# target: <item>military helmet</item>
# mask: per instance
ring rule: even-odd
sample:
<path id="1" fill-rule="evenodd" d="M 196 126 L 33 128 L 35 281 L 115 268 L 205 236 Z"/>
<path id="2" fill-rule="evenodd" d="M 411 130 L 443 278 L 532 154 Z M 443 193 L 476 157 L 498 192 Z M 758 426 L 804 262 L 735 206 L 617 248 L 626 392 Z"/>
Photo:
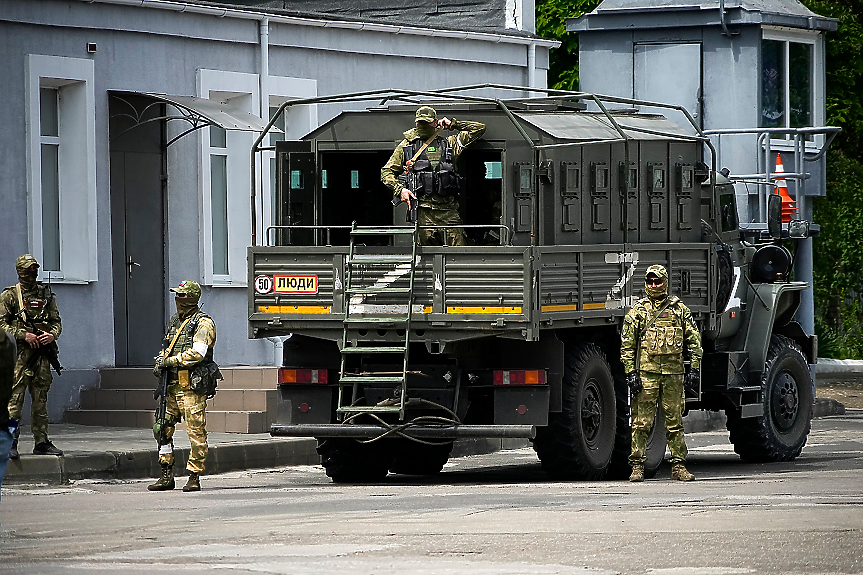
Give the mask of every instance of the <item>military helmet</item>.
<path id="1" fill-rule="evenodd" d="M 436 112 L 433 107 L 427 106 L 423 106 L 417 109 L 415 119 L 417 121 L 424 121 L 430 123 L 434 123 L 436 120 Z"/>
<path id="2" fill-rule="evenodd" d="M 648 276 L 653 275 L 660 278 L 664 280 L 668 280 L 668 275 L 667 271 L 665 267 L 661 265 L 651 265 L 647 270 L 645 274 L 645 280 Z"/>
<path id="3" fill-rule="evenodd" d="M 17 258 L 16 263 L 16 270 L 24 270 L 29 268 L 34 265 L 39 267 L 39 264 L 35 257 L 30 254 L 24 254 Z"/>
<path id="4" fill-rule="evenodd" d="M 170 291 L 180 294 L 187 294 L 187 296 L 195 299 L 200 298 L 201 292 L 201 288 L 199 284 L 192 280 L 185 280 L 180 282 L 178 286 L 174 288 L 170 288 Z"/>

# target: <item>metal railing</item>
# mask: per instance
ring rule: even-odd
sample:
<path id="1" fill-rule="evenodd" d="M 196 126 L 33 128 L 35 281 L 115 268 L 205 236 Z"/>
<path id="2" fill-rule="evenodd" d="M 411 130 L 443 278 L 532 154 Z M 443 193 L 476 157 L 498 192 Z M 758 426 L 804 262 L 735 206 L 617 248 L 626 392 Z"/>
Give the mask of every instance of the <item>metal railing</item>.
<path id="1" fill-rule="evenodd" d="M 271 225 L 266 228 L 265 235 L 268 247 L 279 245 L 274 241 L 273 233 L 282 230 L 286 230 L 290 233 L 291 230 L 326 230 L 325 238 L 326 238 L 325 246 L 332 246 L 331 235 L 331 230 L 349 230 L 354 229 L 349 225 Z M 502 224 L 463 224 L 459 225 L 446 225 L 418 226 L 419 230 L 428 229 L 498 229 L 501 231 L 502 245 L 511 245 L 513 234 L 509 226 Z M 372 226 L 376 228 L 390 228 L 396 230 L 405 226 Z M 320 245 L 318 239 L 320 235 L 314 234 L 314 245 Z M 361 225 L 358 229 L 362 229 Z"/>

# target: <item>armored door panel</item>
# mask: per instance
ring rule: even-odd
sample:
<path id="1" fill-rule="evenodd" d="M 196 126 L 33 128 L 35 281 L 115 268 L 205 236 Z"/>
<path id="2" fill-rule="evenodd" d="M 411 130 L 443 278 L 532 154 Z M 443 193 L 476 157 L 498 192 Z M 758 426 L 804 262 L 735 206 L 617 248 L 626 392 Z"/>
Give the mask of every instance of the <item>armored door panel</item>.
<path id="1" fill-rule="evenodd" d="M 558 166 L 558 178 L 555 218 L 557 244 L 580 244 L 583 221 L 582 214 L 582 199 L 584 192 L 582 185 L 582 177 L 583 167 L 581 161 L 581 148 L 569 148 L 563 156 Z"/>
<path id="2" fill-rule="evenodd" d="M 610 147 L 606 145 L 596 145 L 584 148 L 582 164 L 582 184 L 586 189 L 586 193 L 581 194 L 582 198 L 582 243 L 587 244 L 609 243 L 611 236 L 611 190 Z"/>
<path id="3" fill-rule="evenodd" d="M 667 146 L 664 142 L 640 142 L 640 163 L 642 192 L 639 197 L 639 219 L 638 242 L 669 242 L 669 184 Z"/>
<path id="4" fill-rule="evenodd" d="M 700 240 L 699 203 L 698 187 L 694 177 L 694 170 L 696 159 L 696 147 L 692 144 L 686 144 L 670 143 L 669 148 L 669 158 L 671 178 L 671 187 L 669 196 L 670 206 L 672 210 L 670 222 L 670 239 L 674 242 L 694 242 Z"/>

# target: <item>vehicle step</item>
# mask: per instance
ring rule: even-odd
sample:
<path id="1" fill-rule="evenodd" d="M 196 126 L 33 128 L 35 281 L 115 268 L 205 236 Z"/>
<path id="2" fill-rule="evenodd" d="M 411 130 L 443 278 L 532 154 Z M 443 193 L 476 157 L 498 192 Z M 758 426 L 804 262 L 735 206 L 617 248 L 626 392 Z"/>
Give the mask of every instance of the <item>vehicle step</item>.
<path id="1" fill-rule="evenodd" d="M 401 383 L 405 380 L 403 376 L 376 376 L 371 374 L 367 376 L 349 375 L 342 376 L 340 379 L 340 383 Z"/>
<path id="2" fill-rule="evenodd" d="M 411 292 L 411 288 L 407 288 L 384 286 L 374 288 L 367 287 L 359 288 L 348 288 L 343 291 L 347 294 L 407 294 Z"/>
<path id="3" fill-rule="evenodd" d="M 381 353 L 404 353 L 407 347 L 401 346 L 366 347 L 359 346 L 354 347 L 346 347 L 342 349 L 342 354 Z"/>
<path id="4" fill-rule="evenodd" d="M 398 315 L 393 317 L 356 317 L 350 316 L 344 320 L 345 322 L 353 325 L 362 324 L 376 324 L 379 328 L 381 324 L 391 325 L 402 324 L 403 327 L 409 319 L 406 315 Z"/>
<path id="5" fill-rule="evenodd" d="M 388 413 L 399 412 L 403 409 L 398 406 L 345 406 L 337 409 L 337 413 Z"/>

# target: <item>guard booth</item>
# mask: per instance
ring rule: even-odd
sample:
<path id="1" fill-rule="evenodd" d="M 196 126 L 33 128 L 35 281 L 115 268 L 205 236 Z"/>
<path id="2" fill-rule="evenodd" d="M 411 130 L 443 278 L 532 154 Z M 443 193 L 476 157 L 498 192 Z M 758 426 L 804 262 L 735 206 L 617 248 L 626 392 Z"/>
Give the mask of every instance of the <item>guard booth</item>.
<path id="1" fill-rule="evenodd" d="M 567 31 L 578 33 L 581 90 L 647 101 L 673 103 L 686 107 L 710 139 L 718 155 L 717 166 L 727 167 L 735 184 L 740 225 L 758 228 L 766 225 L 767 195 L 773 192 L 777 179 L 785 178 L 792 203 L 786 206 L 786 216 L 812 221 L 812 197 L 826 195 L 824 152 L 839 128 L 824 128 L 825 108 L 824 33 L 836 30 L 837 20 L 816 15 L 796 0 L 742 0 L 731 7 L 721 0 L 694 3 L 684 0 L 604 0 L 593 12 L 567 22 Z M 810 239 L 800 242 L 795 265 L 795 278 L 812 283 L 812 244 Z M 812 291 L 806 290 L 797 317 L 809 334 L 814 330 Z"/>

